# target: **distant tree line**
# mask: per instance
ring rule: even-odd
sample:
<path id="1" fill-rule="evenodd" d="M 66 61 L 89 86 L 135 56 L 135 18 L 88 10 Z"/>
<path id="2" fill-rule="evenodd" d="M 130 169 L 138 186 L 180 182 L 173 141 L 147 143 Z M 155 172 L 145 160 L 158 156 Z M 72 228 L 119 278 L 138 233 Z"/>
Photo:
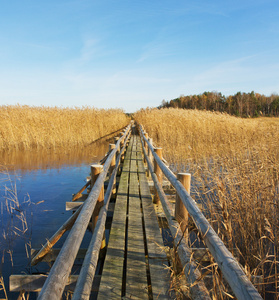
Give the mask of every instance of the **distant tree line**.
<path id="1" fill-rule="evenodd" d="M 279 116 L 279 95 L 273 94 L 267 97 L 267 96 L 252 92 L 248 93 L 237 92 L 234 96 L 225 96 L 221 94 L 223 93 L 213 91 L 215 92 L 204 92 L 203 94 L 195 95 L 190 95 L 186 96 L 182 95 L 178 98 L 168 101 L 163 100 L 160 108 L 166 107 L 170 107 L 188 109 L 194 109 L 215 111 L 224 112 L 233 115 L 244 117 L 272 116 Z"/>

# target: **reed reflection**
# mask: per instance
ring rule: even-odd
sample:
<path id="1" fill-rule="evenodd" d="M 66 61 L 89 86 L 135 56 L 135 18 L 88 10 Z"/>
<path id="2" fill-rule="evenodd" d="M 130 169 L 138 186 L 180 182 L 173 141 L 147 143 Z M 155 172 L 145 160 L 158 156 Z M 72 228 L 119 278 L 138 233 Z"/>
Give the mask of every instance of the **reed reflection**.
<path id="1" fill-rule="evenodd" d="M 52 168 L 59 168 L 70 165 L 72 166 L 84 164 L 89 164 L 97 162 L 103 157 L 108 150 L 109 141 L 100 141 L 85 147 L 77 147 L 69 149 L 57 149 L 53 150 L 45 149 L 25 151 L 4 151 L 0 152 L 1 159 L 0 164 L 5 166 L 9 170 L 16 170 L 27 171 L 39 169 L 44 170 Z"/>

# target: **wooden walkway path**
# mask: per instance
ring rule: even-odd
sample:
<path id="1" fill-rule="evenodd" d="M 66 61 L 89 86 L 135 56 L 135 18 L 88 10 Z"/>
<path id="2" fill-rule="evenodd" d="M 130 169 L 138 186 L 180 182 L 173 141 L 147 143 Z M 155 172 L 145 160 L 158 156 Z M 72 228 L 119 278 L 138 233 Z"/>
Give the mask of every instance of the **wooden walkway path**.
<path id="1" fill-rule="evenodd" d="M 133 135 L 131 139 L 126 153 L 119 185 L 115 206 L 106 257 L 101 278 L 101 282 L 98 295 L 98 299 L 119 299 L 123 297 L 130 299 L 168 299 L 169 284 L 168 263 L 163 244 L 162 235 L 157 220 L 145 172 L 140 140 L 139 136 Z"/>
<path id="2" fill-rule="evenodd" d="M 106 221 L 106 228 L 110 228 L 108 241 L 106 247 L 95 257 L 98 261 L 98 267 L 91 289 L 92 293 L 90 299 L 170 299 L 170 279 L 169 264 L 163 242 L 162 234 L 156 215 L 143 160 L 143 155 L 140 137 L 136 134 L 134 129 L 127 146 L 120 176 L 115 202 L 110 205 L 110 214 L 114 213 L 111 222 L 111 214 Z M 25 292 L 39 292 L 39 299 L 50 299 L 49 296 L 42 296 L 40 292 L 44 285 L 48 276 L 43 275 L 11 275 L 10 280 L 10 290 L 20 292 L 23 297 Z M 85 297 L 83 293 L 76 295 L 76 285 L 78 281 L 77 273 L 70 275 L 65 287 L 65 291 L 68 296 L 75 290 L 74 299 L 89 299 L 90 292 Z M 40 255 L 32 265 L 42 261 L 53 264 L 61 250 L 52 248 Z M 76 211 L 81 204 L 89 198 L 90 194 L 78 194 L 72 200 L 78 199 L 78 202 L 67 202 L 66 208 Z M 76 218 L 75 214 L 68 220 L 73 219 L 62 226 L 51 238 L 55 243 L 66 230 L 70 230 Z M 80 248 L 76 258 L 85 260 L 85 254 L 89 250 Z M 90 183 L 89 181 L 81 191 L 86 191 Z M 35 250 L 34 256 L 41 253 Z M 40 251 L 49 246 L 45 245 Z"/>
<path id="3" fill-rule="evenodd" d="M 207 268 L 201 273 L 199 267 L 202 266 L 204 254 L 196 261 L 195 250 L 190 248 L 183 227 L 189 228 L 188 220 L 199 233 L 207 247 L 203 249 L 202 253 L 211 253 L 219 268 L 238 300 L 262 299 L 258 292 L 249 280 L 235 258 L 224 245 L 181 182 L 184 173 L 174 175 L 158 154 L 161 148 L 154 148 L 139 125 L 141 137 L 137 135 L 135 126 L 132 122 L 116 140 L 116 144 L 110 144 L 110 150 L 99 165 L 91 165 L 91 178 L 73 198 L 69 206 L 74 212 L 40 250 L 36 252 L 31 262 L 32 267 L 41 261 L 46 261 L 52 264 L 49 274 L 31 275 L 11 275 L 10 280 L 10 291 L 19 292 L 23 295 L 20 299 L 24 299 L 24 292 L 39 292 L 38 300 L 58 300 L 62 298 L 77 300 L 82 299 L 169 299 L 183 296 L 198 300 L 211 299 L 212 287 L 207 288 L 202 278 L 209 272 Z M 173 247 L 167 256 L 162 238 L 163 234 L 158 222 L 161 217 L 166 221 L 168 230 L 171 236 Z M 162 172 L 176 192 L 175 211 L 163 189 Z M 143 157 L 144 155 L 156 190 L 154 199 L 151 194 L 144 164 Z M 88 249 L 80 249 L 87 227 L 93 232 Z M 116 197 L 111 200 L 115 185 L 116 175 L 125 151 L 125 156 L 122 165 Z M 53 249 L 54 245 L 66 231 L 70 231 L 61 249 Z M 79 272 L 73 267 L 77 259 L 84 259 Z M 178 292 L 173 296 L 171 284 L 175 284 L 178 277 Z M 104 239 L 105 228 L 109 230 L 109 235 L 105 244 Z M 182 211 L 177 210 L 178 205 L 184 206 Z M 183 211 L 185 214 L 181 222 L 180 213 Z M 176 276 L 171 278 L 170 269 Z M 104 182 L 107 187 L 104 192 Z M 88 188 L 88 193 L 82 193 Z M 158 210 L 161 215 L 157 217 Z M 158 204 L 154 204 L 155 199 Z"/>

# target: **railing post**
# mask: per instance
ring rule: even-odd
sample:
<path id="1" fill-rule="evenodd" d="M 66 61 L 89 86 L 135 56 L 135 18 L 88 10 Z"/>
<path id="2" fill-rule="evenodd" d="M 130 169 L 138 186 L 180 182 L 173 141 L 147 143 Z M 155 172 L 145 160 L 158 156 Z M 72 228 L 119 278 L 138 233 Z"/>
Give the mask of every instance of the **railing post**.
<path id="1" fill-rule="evenodd" d="M 119 137 L 114 137 L 114 141 L 116 145 L 119 139 Z M 118 148 L 116 152 L 116 159 L 118 156 L 120 151 L 118 146 Z"/>
<path id="2" fill-rule="evenodd" d="M 175 217 L 178 222 L 180 225 L 181 230 L 186 238 L 188 234 L 188 227 L 187 229 L 188 223 L 188 212 L 185 206 L 182 202 L 178 194 L 176 194 L 175 213 Z M 178 173 L 177 178 L 182 184 L 185 188 L 188 193 L 190 194 L 191 177 L 191 173 Z"/>
<path id="3" fill-rule="evenodd" d="M 115 155 L 116 159 L 118 158 L 120 151 L 119 147 L 118 147 Z M 114 141 L 116 145 L 119 139 L 119 137 L 114 137 Z M 118 174 L 117 175 L 121 174 L 120 173 L 120 167 L 118 170 Z"/>
<path id="4" fill-rule="evenodd" d="M 123 148 L 125 140 L 123 138 L 120 143 L 120 150 Z M 124 152 L 122 152 L 121 158 L 121 162 L 125 161 L 124 160 Z M 123 132 L 121 132 L 120 135 L 121 139 L 123 137 L 125 133 Z"/>
<path id="5" fill-rule="evenodd" d="M 92 215 L 92 233 L 94 229 L 98 219 L 99 212 L 104 202 L 104 184 L 103 184 L 98 198 L 97 201 L 94 211 Z M 99 174 L 103 172 L 103 165 L 102 165 L 95 164 L 91 165 L 91 186 L 93 187 L 99 175 Z M 105 247 L 106 246 L 105 237 L 105 235 L 102 242 L 102 244 L 101 249 Z"/>
<path id="6" fill-rule="evenodd" d="M 145 140 L 144 141 L 144 147 L 147 153 L 148 149 L 148 146 Z M 148 133 L 145 132 L 144 135 L 147 140 L 148 138 Z M 145 156 L 144 159 L 144 164 L 148 163 L 147 162 Z"/>
<path id="7" fill-rule="evenodd" d="M 148 147 L 148 157 L 151 163 L 153 164 L 153 157 L 151 149 Z M 152 138 L 148 138 L 148 139 L 149 142 L 152 146 L 153 142 Z M 148 167 L 148 177 L 151 177 L 151 173 Z"/>
<path id="8" fill-rule="evenodd" d="M 110 177 L 115 167 L 116 161 L 116 155 L 114 155 L 112 159 L 109 171 L 109 175 Z M 112 192 L 114 195 L 116 192 L 116 178 L 114 181 Z M 111 150 L 115 149 L 116 145 L 114 144 L 109 144 L 109 151 L 113 151 Z"/>
<path id="9" fill-rule="evenodd" d="M 157 163 L 155 159 L 154 161 L 154 171 L 157 177 L 159 183 L 162 184 L 163 176 L 162 170 L 161 169 Z M 156 154 L 157 154 L 160 159 L 162 160 L 163 155 L 162 154 L 162 148 L 157 148 L 155 149 L 154 149 Z M 156 190 L 154 198 L 154 203 L 157 204 L 159 203 L 160 199 L 158 192 Z"/>

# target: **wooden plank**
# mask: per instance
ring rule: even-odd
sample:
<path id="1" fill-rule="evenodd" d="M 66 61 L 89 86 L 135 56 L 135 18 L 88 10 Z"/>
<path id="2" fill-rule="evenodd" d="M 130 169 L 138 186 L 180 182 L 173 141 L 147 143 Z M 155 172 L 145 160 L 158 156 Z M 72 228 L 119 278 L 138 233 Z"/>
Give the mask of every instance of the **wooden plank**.
<path id="1" fill-rule="evenodd" d="M 125 245 L 126 218 L 128 194 L 129 173 L 130 169 L 130 161 L 132 144 L 132 140 L 128 147 L 123 165 L 115 206 L 114 214 L 108 243 L 107 252 L 102 274 L 102 278 L 98 295 L 98 299 L 113 299 L 117 298 L 120 299 L 122 295 L 122 280 L 124 263 Z"/>
<path id="2" fill-rule="evenodd" d="M 70 211 L 75 211 L 85 202 L 80 202 L 76 201 L 74 202 L 66 202 L 66 211 L 72 210 Z M 108 211 L 114 211 L 114 203 L 109 203 L 109 206 Z"/>
<path id="3" fill-rule="evenodd" d="M 138 156 L 139 180 L 141 197 L 142 201 L 143 211 L 145 225 L 146 237 L 147 235 L 148 256 L 151 258 L 161 258 L 166 259 L 166 254 L 164 250 L 164 246 L 160 229 L 158 223 L 157 218 L 152 201 L 152 197 L 149 188 L 147 178 L 146 179 L 142 158 Z"/>
<path id="4" fill-rule="evenodd" d="M 64 234 L 67 231 L 71 229 L 79 215 L 80 212 L 82 208 L 81 206 L 80 208 L 78 208 L 76 212 L 62 225 L 52 236 L 43 246 L 39 252 L 32 258 L 31 262 L 31 266 L 33 266 L 35 265 L 43 259 L 43 258 L 51 249 L 56 243 Z"/>
<path id="5" fill-rule="evenodd" d="M 128 223 L 128 239 L 127 266 L 126 289 L 126 298 L 133 299 L 148 299 L 148 289 L 146 267 L 144 244 L 142 221 L 141 205 L 140 201 L 138 179 L 137 166 L 136 142 L 134 138 L 133 148 L 131 158 L 130 180 L 129 191 L 129 200 Z"/>
<path id="6" fill-rule="evenodd" d="M 149 264 L 150 274 L 151 280 L 151 284 L 153 299 L 171 299 L 170 294 L 170 281 L 169 264 L 168 260 L 160 259 L 148 258 Z"/>
<path id="7" fill-rule="evenodd" d="M 74 202 L 66 202 L 66 211 L 71 211 L 69 210 L 73 211 L 77 210 L 80 206 L 84 204 L 84 202 L 80 202 L 76 201 Z"/>
<path id="8" fill-rule="evenodd" d="M 151 281 L 153 299 L 169 299 L 170 279 L 170 275 L 168 269 L 168 265 L 167 256 L 165 252 L 164 247 L 162 236 L 157 219 L 152 200 L 146 175 L 141 152 L 138 151 L 137 159 L 139 176 L 139 181 L 143 212 L 144 221 L 148 255 L 148 259 Z M 141 149 L 140 142 L 138 139 L 138 149 Z"/>
<path id="9" fill-rule="evenodd" d="M 43 257 L 42 262 L 47 262 L 49 263 L 55 261 L 60 252 L 61 248 L 52 248 L 49 253 L 48 253 Z M 84 259 L 85 256 L 87 251 L 87 248 L 80 248 L 77 254 L 76 259 L 79 260 Z M 31 257 L 35 256 L 39 251 L 41 249 L 31 249 Z M 105 252 L 105 249 L 101 249 L 99 254 L 99 258 L 104 259 L 105 255 L 104 250 Z"/>
<path id="10" fill-rule="evenodd" d="M 19 292 L 23 290 L 27 292 L 40 292 L 47 278 L 47 275 L 11 275 L 10 277 L 9 284 L 9 288 L 11 292 Z M 71 275 L 69 278 L 65 288 L 65 291 L 69 290 L 72 291 L 76 288 L 75 287 L 78 277 L 78 275 Z M 92 291 L 96 291 L 97 293 L 100 282 L 100 275 L 99 277 L 98 275 L 94 277 L 94 281 L 92 287 Z"/>
<path id="11" fill-rule="evenodd" d="M 76 200 L 81 198 L 83 197 L 82 192 L 90 185 L 91 181 L 92 180 L 88 180 L 86 184 L 74 195 L 73 196 L 72 201 L 76 201 Z"/>
<path id="12" fill-rule="evenodd" d="M 61 248 L 53 248 L 43 257 L 42 261 L 47 262 L 51 262 L 55 261 L 55 260 L 59 254 Z M 81 247 L 78 252 L 76 258 L 77 259 L 83 259 L 85 256 L 87 249 L 82 249 Z M 32 257 L 36 255 L 39 251 L 39 249 L 31 249 L 31 255 Z"/>

